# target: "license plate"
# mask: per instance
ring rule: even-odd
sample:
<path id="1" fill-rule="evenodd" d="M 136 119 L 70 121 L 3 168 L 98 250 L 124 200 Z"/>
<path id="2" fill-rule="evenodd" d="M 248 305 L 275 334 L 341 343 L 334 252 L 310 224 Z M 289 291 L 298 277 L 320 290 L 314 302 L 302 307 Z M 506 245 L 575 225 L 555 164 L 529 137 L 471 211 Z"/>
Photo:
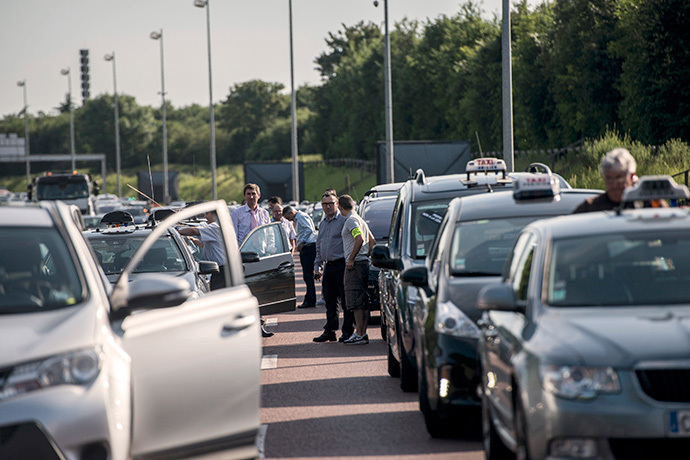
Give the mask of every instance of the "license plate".
<path id="1" fill-rule="evenodd" d="M 668 423 L 668 432 L 669 436 L 678 437 L 690 437 L 690 410 L 682 410 L 680 411 L 673 411 L 669 412 Z"/>

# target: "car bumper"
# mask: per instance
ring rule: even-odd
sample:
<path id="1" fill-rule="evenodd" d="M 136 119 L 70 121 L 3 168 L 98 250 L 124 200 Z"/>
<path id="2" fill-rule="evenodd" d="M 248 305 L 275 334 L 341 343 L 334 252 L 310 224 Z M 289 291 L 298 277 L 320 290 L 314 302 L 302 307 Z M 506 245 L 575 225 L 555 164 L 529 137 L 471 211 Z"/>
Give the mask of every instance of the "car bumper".
<path id="1" fill-rule="evenodd" d="M 0 458 L 3 448 L 13 447 L 11 458 L 54 458 L 72 460 L 79 460 L 90 454 L 89 458 L 109 460 L 126 459 L 129 454 L 130 424 L 131 416 L 129 400 L 129 386 L 107 381 L 107 372 L 102 371 L 99 376 L 90 386 L 63 385 L 30 392 L 0 403 Z"/>
<path id="2" fill-rule="evenodd" d="M 525 406 L 525 416 L 530 437 L 529 446 L 531 456 L 536 459 L 577 458 L 572 455 L 567 456 L 555 450 L 566 445 L 579 445 L 572 450 L 582 449 L 586 441 L 587 449 L 595 449 L 593 457 L 604 460 L 622 458 L 672 458 L 671 453 L 680 449 L 690 448 L 690 431 L 684 435 L 671 432 L 671 416 L 681 410 L 690 418 L 690 403 L 671 403 L 655 401 L 643 394 L 633 374 L 619 373 L 622 391 L 613 395 L 601 395 L 592 400 L 585 401 L 564 399 L 541 390 L 539 397 Z"/>
<path id="3" fill-rule="evenodd" d="M 468 407 L 481 407 L 481 400 L 477 393 L 477 389 L 481 384 L 481 377 L 478 371 L 477 339 L 471 338 L 462 338 L 439 334 L 431 356 L 426 356 L 426 362 L 433 367 L 431 374 L 435 377 L 434 385 L 430 385 L 429 391 L 436 391 L 432 398 L 438 401 L 439 410 L 451 412 Z"/>

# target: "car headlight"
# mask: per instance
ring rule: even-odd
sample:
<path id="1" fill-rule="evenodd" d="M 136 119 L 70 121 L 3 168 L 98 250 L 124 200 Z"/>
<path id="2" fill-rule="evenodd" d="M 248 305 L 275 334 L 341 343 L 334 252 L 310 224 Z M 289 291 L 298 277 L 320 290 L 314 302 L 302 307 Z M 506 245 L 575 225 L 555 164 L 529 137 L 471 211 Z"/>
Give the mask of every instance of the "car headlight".
<path id="1" fill-rule="evenodd" d="M 452 302 L 446 301 L 437 304 L 435 321 L 434 326 L 436 333 L 443 334 L 466 338 L 480 338 L 480 331 L 476 324 L 458 308 Z"/>
<path id="2" fill-rule="evenodd" d="M 67 384 L 78 385 L 87 385 L 93 382 L 100 372 L 102 361 L 102 353 L 97 348 L 70 352 L 31 362 L 18 365 L 12 369 L 0 394 L 0 402 L 19 395 L 48 387 Z"/>
<path id="3" fill-rule="evenodd" d="M 573 399 L 594 399 L 600 394 L 608 394 L 620 392 L 620 384 L 616 371 L 610 367 L 593 367 L 556 365 L 540 365 L 540 370 L 543 388 L 547 391 L 564 398 Z"/>

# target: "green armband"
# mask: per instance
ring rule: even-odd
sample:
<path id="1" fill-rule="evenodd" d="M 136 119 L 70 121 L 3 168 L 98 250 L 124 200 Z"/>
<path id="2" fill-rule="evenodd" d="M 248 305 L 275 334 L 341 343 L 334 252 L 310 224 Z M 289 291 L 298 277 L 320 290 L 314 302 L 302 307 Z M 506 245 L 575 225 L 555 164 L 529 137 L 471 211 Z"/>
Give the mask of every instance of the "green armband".
<path id="1" fill-rule="evenodd" d="M 361 235 L 362 233 L 361 229 L 359 227 L 355 227 L 351 232 L 353 238 L 357 238 L 356 237 Z"/>

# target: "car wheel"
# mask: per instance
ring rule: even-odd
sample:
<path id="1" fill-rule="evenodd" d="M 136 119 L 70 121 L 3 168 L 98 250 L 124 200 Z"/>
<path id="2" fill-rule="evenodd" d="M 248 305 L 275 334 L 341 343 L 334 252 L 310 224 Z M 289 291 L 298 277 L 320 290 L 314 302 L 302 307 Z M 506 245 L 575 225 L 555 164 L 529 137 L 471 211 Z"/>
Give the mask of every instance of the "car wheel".
<path id="1" fill-rule="evenodd" d="M 420 409 L 424 416 L 426 428 L 432 438 L 443 438 L 451 436 L 452 432 L 452 427 L 457 425 L 451 421 L 440 416 L 437 410 L 432 409 L 429 399 L 428 390 L 429 389 L 426 375 L 427 375 L 424 361 L 422 361 L 422 365 L 419 369 L 419 401 Z"/>
<path id="2" fill-rule="evenodd" d="M 400 376 L 400 365 L 393 355 L 391 347 L 387 340 L 387 356 L 388 374 L 392 377 L 396 377 L 396 378 Z"/>
<path id="3" fill-rule="evenodd" d="M 398 329 L 398 345 L 400 356 L 400 377 L 401 381 L 400 383 L 401 389 L 405 392 L 412 392 L 417 391 L 418 376 L 414 368 L 411 364 L 410 359 L 402 343 L 400 327 Z"/>
<path id="4" fill-rule="evenodd" d="M 503 442 L 498 433 L 491 418 L 489 407 L 490 404 L 486 395 L 482 394 L 482 423 L 483 445 L 486 460 L 515 460 L 516 458 L 515 454 L 509 450 L 507 446 Z"/>
<path id="5" fill-rule="evenodd" d="M 514 415 L 515 421 L 514 420 L 515 427 L 516 449 L 515 456 L 516 460 L 529 460 L 530 458 L 527 443 L 527 429 L 524 408 L 517 387 L 515 387 Z"/>

